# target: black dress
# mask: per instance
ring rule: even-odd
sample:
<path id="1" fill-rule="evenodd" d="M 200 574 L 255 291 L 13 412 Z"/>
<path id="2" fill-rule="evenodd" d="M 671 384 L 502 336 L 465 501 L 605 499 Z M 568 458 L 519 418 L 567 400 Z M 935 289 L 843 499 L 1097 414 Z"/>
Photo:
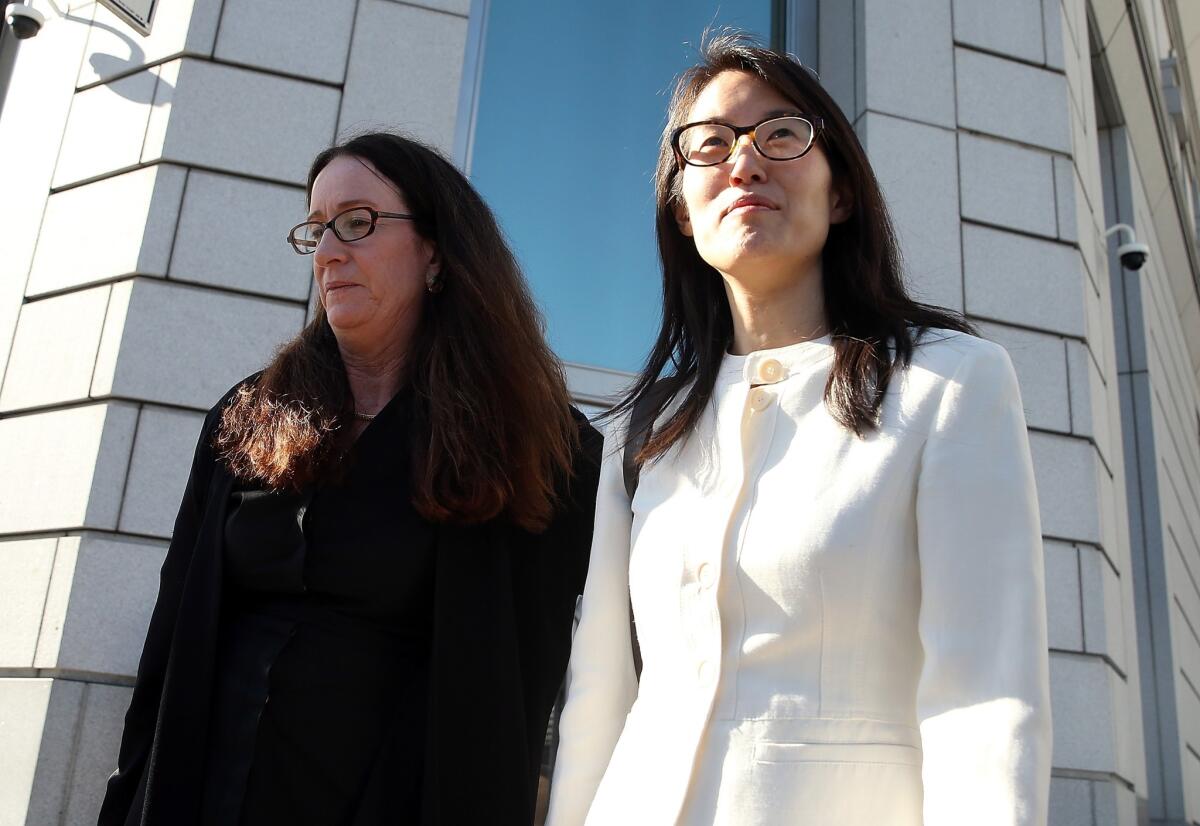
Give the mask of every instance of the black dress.
<path id="1" fill-rule="evenodd" d="M 283 824 L 334 826 L 351 822 L 400 823 L 420 812 L 434 578 L 433 529 L 411 507 L 406 436 L 408 417 L 407 393 L 400 393 L 368 426 L 348 453 L 340 480 L 297 493 L 267 491 L 237 483 L 230 494 L 224 532 L 224 591 L 201 822 L 215 824 Z M 387 798 L 363 795 L 369 778 L 378 771 L 389 777 Z M 385 799 L 387 811 L 363 811 L 362 806 L 379 806 Z"/>

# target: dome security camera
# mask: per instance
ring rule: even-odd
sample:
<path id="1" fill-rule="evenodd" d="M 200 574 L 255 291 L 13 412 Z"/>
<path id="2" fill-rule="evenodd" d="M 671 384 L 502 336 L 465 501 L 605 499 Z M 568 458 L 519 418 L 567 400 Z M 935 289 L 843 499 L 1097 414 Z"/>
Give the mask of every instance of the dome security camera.
<path id="1" fill-rule="evenodd" d="M 1136 272 L 1144 266 L 1150 255 L 1150 248 L 1147 244 L 1138 242 L 1131 226 L 1120 222 L 1106 230 L 1104 234 L 1105 238 L 1115 233 L 1122 232 L 1128 240 L 1118 245 L 1117 254 L 1121 264 L 1126 269 Z"/>
<path id="2" fill-rule="evenodd" d="M 14 35 L 20 40 L 32 38 L 39 33 L 45 21 L 44 16 L 34 8 L 22 3 L 13 3 L 8 6 L 5 12 L 6 21 L 12 28 Z"/>
<path id="3" fill-rule="evenodd" d="M 1141 269 L 1149 258 L 1150 249 L 1148 245 L 1136 242 L 1119 245 L 1117 252 L 1122 266 L 1131 271 L 1137 271 Z"/>

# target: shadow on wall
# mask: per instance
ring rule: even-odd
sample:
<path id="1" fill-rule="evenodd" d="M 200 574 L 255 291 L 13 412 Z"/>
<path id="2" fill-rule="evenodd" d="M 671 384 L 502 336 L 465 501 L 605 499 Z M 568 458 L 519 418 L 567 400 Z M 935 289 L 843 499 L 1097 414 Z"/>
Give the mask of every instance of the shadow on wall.
<path id="1" fill-rule="evenodd" d="M 50 0 L 50 4 L 62 19 L 102 29 L 112 34 L 128 46 L 130 54 L 124 58 L 113 54 L 98 52 L 90 56 L 89 63 L 98 76 L 108 78 L 123 76 L 144 67 L 146 54 L 142 46 L 126 32 L 119 28 L 109 24 L 73 15 L 60 9 L 54 2 Z M 142 86 L 132 87 L 128 84 L 116 84 L 109 87 L 112 91 L 129 100 L 137 103 L 152 104 L 155 93 L 153 89 L 147 94 Z M 156 86 L 168 94 L 174 90 L 170 84 L 160 77 Z"/>

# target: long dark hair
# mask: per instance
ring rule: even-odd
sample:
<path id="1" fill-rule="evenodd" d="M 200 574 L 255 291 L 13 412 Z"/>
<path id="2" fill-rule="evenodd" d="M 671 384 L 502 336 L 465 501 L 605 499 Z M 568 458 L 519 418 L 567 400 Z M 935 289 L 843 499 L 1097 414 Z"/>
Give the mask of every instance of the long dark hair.
<path id="1" fill-rule="evenodd" d="M 681 198 L 681 163 L 670 142 L 672 131 L 683 123 L 701 91 L 718 75 L 727 71 L 746 72 L 764 81 L 804 112 L 824 119 L 820 142 L 833 174 L 833 184 L 852 199 L 852 212 L 846 221 L 831 226 L 822 254 L 824 309 L 836 356 L 823 395 L 830 414 L 846 428 L 863 437 L 877 427 L 879 407 L 897 367 L 911 362 L 915 336 L 910 328 L 943 328 L 971 333 L 970 325 L 958 314 L 912 300 L 905 289 L 895 233 L 880 190 L 863 149 L 844 114 L 811 73 L 791 56 L 759 46 L 744 33 L 723 32 L 707 37 L 701 47 L 701 62 L 685 71 L 678 80 L 670 102 L 656 170 L 656 229 L 663 276 L 663 317 L 658 337 L 636 382 L 608 415 L 624 414 L 646 396 L 657 416 L 679 392 L 687 392 L 675 413 L 653 430 L 636 457 L 639 463 L 656 458 L 692 431 L 711 397 L 722 357 L 733 338 L 732 316 L 720 274 L 701 258 L 693 239 L 681 234 L 676 217 Z M 655 383 L 670 367 L 676 379 L 662 384 Z"/>
<path id="2" fill-rule="evenodd" d="M 482 522 L 502 514 L 524 529 L 544 529 L 554 509 L 557 485 L 568 476 L 578 436 L 561 367 L 544 340 L 542 322 L 515 258 L 505 242 L 493 214 L 465 177 L 436 151 L 415 140 L 395 134 L 376 132 L 359 135 L 322 152 L 313 162 L 306 187 L 310 199 L 316 176 L 335 158 L 348 155 L 368 162 L 403 193 L 417 232 L 435 245 L 440 259 L 441 293 L 426 293 L 407 361 L 406 381 L 414 397 L 410 431 L 414 507 L 431 521 Z M 244 384 L 224 411 L 215 443 L 235 475 L 275 488 L 295 489 L 336 475 L 344 444 L 344 425 L 352 419 L 352 402 L 344 365 L 324 309 L 319 307 L 310 323 L 279 352 L 257 381 Z"/>

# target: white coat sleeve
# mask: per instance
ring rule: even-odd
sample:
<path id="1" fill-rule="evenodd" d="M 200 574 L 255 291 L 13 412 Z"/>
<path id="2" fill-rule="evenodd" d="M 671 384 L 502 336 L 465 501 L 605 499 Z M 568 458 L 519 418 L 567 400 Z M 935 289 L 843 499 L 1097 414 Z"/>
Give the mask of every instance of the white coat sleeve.
<path id="1" fill-rule="evenodd" d="M 578 626 L 573 641 L 567 676 L 567 698 L 559 723 L 559 744 L 551 788 L 551 797 L 546 826 L 582 826 L 638 691 L 631 646 L 629 615 L 629 565 L 632 513 L 624 486 L 622 456 L 625 421 L 613 421 L 606 434 L 597 498 L 592 548 Z"/>
<path id="2" fill-rule="evenodd" d="M 924 826 L 1046 826 L 1051 742 L 1043 557 L 1032 463 L 1016 377 L 1006 352 L 996 345 L 975 340 L 945 388 L 923 452 L 917 494 L 918 549 L 922 591 L 919 628 L 925 656 L 918 691 L 918 713 L 923 750 Z"/>

